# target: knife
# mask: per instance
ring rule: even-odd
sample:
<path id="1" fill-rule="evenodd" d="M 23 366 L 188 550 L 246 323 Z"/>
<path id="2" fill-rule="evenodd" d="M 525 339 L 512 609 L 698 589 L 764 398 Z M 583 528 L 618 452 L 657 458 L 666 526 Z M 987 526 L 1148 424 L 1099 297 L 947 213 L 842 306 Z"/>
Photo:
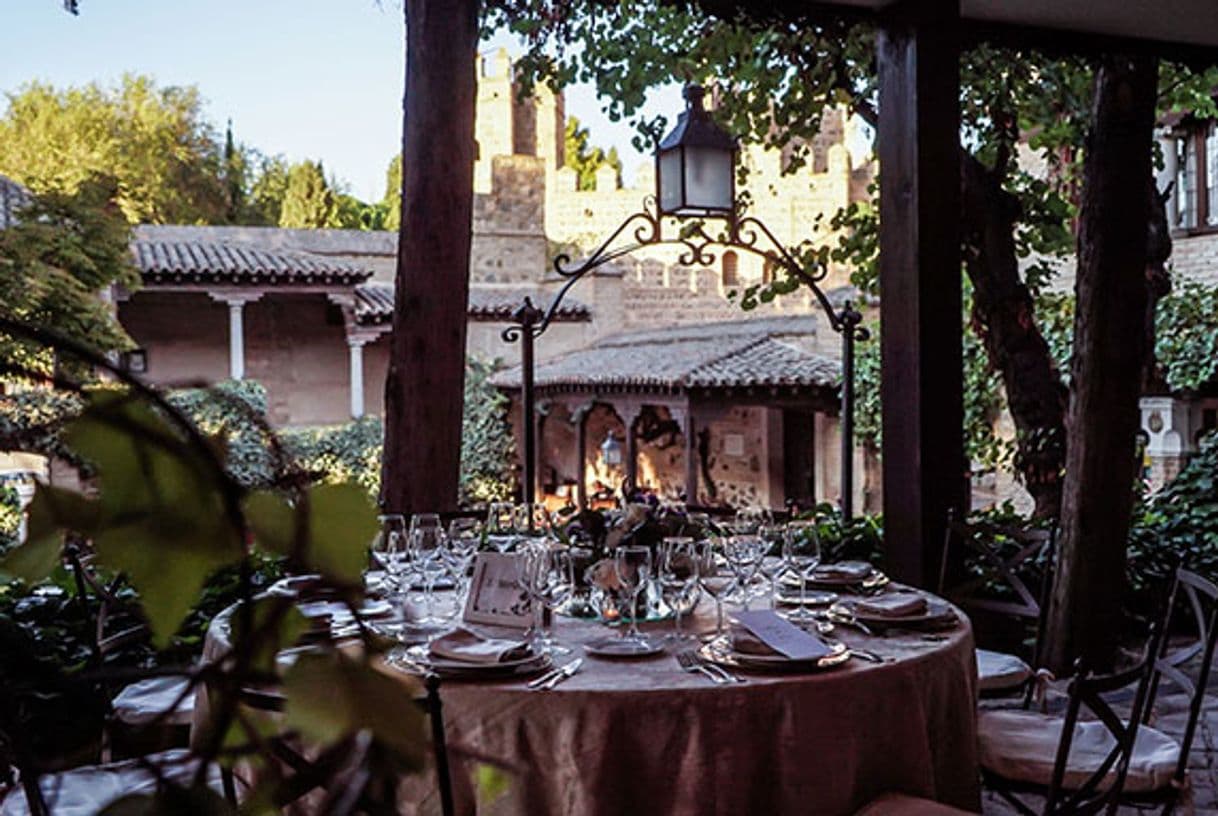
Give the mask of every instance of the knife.
<path id="1" fill-rule="evenodd" d="M 556 685 L 574 675 L 582 665 L 584 658 L 577 658 L 559 669 L 555 676 L 549 679 L 539 686 L 540 689 L 545 690 L 553 689 Z"/>

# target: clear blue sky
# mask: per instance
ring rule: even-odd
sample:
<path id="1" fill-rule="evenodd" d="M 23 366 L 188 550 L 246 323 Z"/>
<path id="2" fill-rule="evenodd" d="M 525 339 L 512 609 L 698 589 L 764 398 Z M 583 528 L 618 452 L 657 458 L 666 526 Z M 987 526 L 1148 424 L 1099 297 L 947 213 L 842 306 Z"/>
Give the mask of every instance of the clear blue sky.
<path id="1" fill-rule="evenodd" d="M 323 160 L 328 171 L 347 183 L 355 196 L 379 200 L 384 190 L 384 168 L 399 146 L 403 84 L 403 26 L 400 0 L 188 0 L 82 0 L 78 18 L 65 13 L 59 0 L 5 0 L 0 51 L 0 90 L 8 94 L 35 78 L 60 86 L 114 82 L 126 71 L 150 74 L 163 84 L 196 84 L 207 101 L 207 113 L 220 129 L 231 117 L 237 138 L 271 154 Z M 629 173 L 642 158 L 631 149 L 629 126 L 607 122 L 590 88 L 572 88 L 567 92 L 567 111 L 591 127 L 594 143 L 618 147 Z M 656 104 L 675 113 L 682 102 L 674 88 L 658 95 Z M 482 46 L 485 51 L 512 42 L 504 36 Z"/>

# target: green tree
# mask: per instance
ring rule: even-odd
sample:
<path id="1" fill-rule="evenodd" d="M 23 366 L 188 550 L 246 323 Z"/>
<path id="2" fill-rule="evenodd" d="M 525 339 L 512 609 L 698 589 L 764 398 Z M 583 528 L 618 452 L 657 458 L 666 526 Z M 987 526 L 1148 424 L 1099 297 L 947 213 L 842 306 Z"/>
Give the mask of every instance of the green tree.
<path id="1" fill-rule="evenodd" d="M 248 196 L 247 219 L 245 223 L 268 225 L 279 225 L 285 197 L 287 193 L 289 166 L 281 156 L 261 157 L 257 175 L 252 184 Z"/>
<path id="2" fill-rule="evenodd" d="M 390 161 L 386 173 L 386 188 L 382 204 L 385 214 L 382 228 L 386 230 L 399 230 L 401 217 L 402 169 L 401 154 L 395 154 Z"/>
<path id="3" fill-rule="evenodd" d="M 62 89 L 34 81 L 8 97 L 8 109 L 0 120 L 0 171 L 38 192 L 74 193 L 91 175 L 103 173 L 116 177 L 118 184 L 118 204 L 132 223 L 216 223 L 224 221 L 229 207 L 223 172 L 225 158 L 213 127 L 203 116 L 201 96 L 195 87 L 158 86 L 151 77 L 128 74 L 113 88 L 96 84 Z"/>
<path id="4" fill-rule="evenodd" d="M 336 195 L 325 176 L 322 163 L 306 160 L 293 165 L 288 170 L 286 187 L 280 213 L 279 226 L 294 228 L 319 228 L 332 226 L 338 214 L 338 204 Z"/>
<path id="5" fill-rule="evenodd" d="M 606 152 L 601 147 L 591 147 L 589 131 L 580 125 L 579 119 L 573 116 L 566 120 L 564 140 L 565 165 L 575 170 L 578 178 L 577 190 L 590 190 L 594 188 L 596 172 L 603 166 L 611 166 L 616 172 L 620 184 L 622 164 L 615 147 Z"/>
<path id="6" fill-rule="evenodd" d="M 132 345 L 101 294 L 115 284 L 134 291 L 141 283 L 129 253 L 130 227 L 115 202 L 119 194 L 118 183 L 111 177 L 89 177 L 78 184 L 74 194 L 46 193 L 34 196 L 29 204 L 17 212 L 18 223 L 0 232 L 0 315 L 57 331 L 74 340 L 104 352 L 122 350 Z M 0 335 L 0 366 L 31 368 L 50 374 L 51 359 L 44 352 L 10 336 Z M 10 380 L 11 367 L 2 374 Z"/>

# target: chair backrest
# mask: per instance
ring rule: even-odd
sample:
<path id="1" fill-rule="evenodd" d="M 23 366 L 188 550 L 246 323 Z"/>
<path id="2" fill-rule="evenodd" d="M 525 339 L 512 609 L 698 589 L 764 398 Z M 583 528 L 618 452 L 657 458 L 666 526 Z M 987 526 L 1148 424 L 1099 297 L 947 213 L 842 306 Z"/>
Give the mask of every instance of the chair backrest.
<path id="1" fill-rule="evenodd" d="M 1076 665 L 1076 674 L 1069 687 L 1069 697 L 1044 810 L 1045 816 L 1085 815 L 1107 810 L 1109 814 L 1115 813 L 1123 789 L 1139 726 L 1143 722 L 1156 661 L 1163 641 L 1163 632 L 1156 624 L 1152 629 L 1144 656 L 1137 664 L 1120 672 L 1100 675 L 1087 670 L 1081 660 Z M 1114 742 L 1108 754 L 1082 784 L 1066 789 L 1063 783 L 1076 727 L 1084 707 L 1107 729 Z M 1130 717 L 1125 721 L 1114 710 L 1104 696 L 1133 684 L 1137 684 Z"/>
<path id="2" fill-rule="evenodd" d="M 949 510 L 939 578 L 938 592 L 966 610 L 982 610 L 1020 618 L 1039 620 L 1042 614 L 1042 600 L 1046 586 L 1050 581 L 1056 535 L 1056 525 L 1047 530 L 969 525 L 956 519 L 953 512 Z M 983 571 L 982 575 L 971 576 L 955 586 L 946 587 L 953 556 L 962 560 L 971 554 L 976 557 Z M 1043 555 L 1045 559 L 1041 585 L 1034 593 L 1020 572 L 1024 564 Z M 996 598 L 990 586 L 996 579 L 1012 597 Z"/>
<path id="3" fill-rule="evenodd" d="M 1181 748 L 1174 777 L 1177 783 L 1183 782 L 1187 769 L 1188 756 L 1203 707 L 1218 634 L 1218 584 L 1184 568 L 1177 568 L 1167 598 L 1161 626 L 1163 638 L 1155 663 L 1155 669 L 1142 721 L 1148 722 L 1161 684 L 1165 680 L 1176 686 L 1189 697 L 1189 712 L 1181 742 Z M 1192 614 L 1196 628 L 1196 638 L 1184 645 L 1172 648 L 1168 641 L 1172 622 L 1184 603 Z M 1199 655 L 1200 659 L 1190 673 L 1187 664 Z"/>

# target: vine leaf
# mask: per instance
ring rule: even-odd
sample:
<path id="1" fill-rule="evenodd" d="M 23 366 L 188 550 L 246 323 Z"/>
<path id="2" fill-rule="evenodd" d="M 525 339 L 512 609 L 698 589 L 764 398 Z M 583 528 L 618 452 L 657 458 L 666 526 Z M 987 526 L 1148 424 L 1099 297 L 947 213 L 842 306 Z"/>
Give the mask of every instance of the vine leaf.
<path id="1" fill-rule="evenodd" d="M 65 528 L 88 533 L 96 528 L 100 509 L 97 503 L 75 492 L 38 483 L 28 509 L 27 540 L 9 552 L 0 562 L 0 573 L 32 584 L 46 579 L 60 562 Z"/>
<path id="2" fill-rule="evenodd" d="M 259 545 L 271 551 L 292 557 L 304 568 L 316 571 L 338 582 L 351 584 L 358 583 L 367 562 L 367 549 L 377 530 L 376 511 L 365 489 L 354 483 L 313 485 L 293 506 L 284 495 L 269 490 L 257 491 L 247 498 L 245 510 Z"/>
<path id="3" fill-rule="evenodd" d="M 378 743 L 394 752 L 402 762 L 415 770 L 423 766 L 425 740 L 423 711 L 412 701 L 420 692 L 418 684 L 406 675 L 379 670 L 366 661 L 358 660 L 337 651 L 301 654 L 285 673 L 283 686 L 286 697 L 285 722 L 288 727 L 296 729 L 305 737 L 329 745 L 363 730 L 370 731 Z"/>

